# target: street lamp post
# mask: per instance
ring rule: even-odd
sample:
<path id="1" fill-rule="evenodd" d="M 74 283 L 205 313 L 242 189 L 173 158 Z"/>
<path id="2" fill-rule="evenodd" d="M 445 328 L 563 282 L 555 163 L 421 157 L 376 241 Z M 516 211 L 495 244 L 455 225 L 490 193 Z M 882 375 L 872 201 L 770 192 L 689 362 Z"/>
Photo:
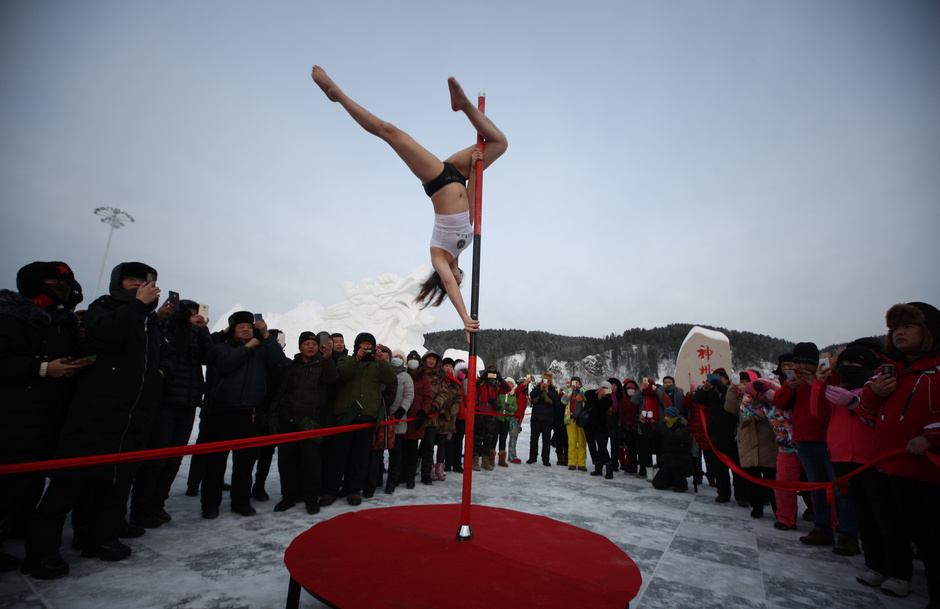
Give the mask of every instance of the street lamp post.
<path id="1" fill-rule="evenodd" d="M 112 237 L 114 230 L 123 227 L 126 221 L 134 223 L 134 218 L 127 212 L 117 208 L 105 207 L 99 207 L 94 210 L 95 215 L 101 216 L 101 222 L 111 225 L 106 247 L 95 291 L 95 297 L 98 296 L 102 277 L 104 271 Z"/>

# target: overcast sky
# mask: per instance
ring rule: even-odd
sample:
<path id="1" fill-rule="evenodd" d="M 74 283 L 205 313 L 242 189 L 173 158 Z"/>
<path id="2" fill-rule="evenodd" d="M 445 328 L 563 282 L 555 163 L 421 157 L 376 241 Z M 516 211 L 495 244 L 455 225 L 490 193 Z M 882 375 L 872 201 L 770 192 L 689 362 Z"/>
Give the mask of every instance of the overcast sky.
<path id="1" fill-rule="evenodd" d="M 433 210 L 419 183 L 384 143 L 363 131 L 310 81 L 311 65 L 318 63 L 358 102 L 406 131 L 442 158 L 476 140 L 464 116 L 450 111 L 446 79 L 453 74 L 471 96 L 484 89 L 487 113 L 510 139 L 509 151 L 485 173 L 480 317 L 483 328 L 514 328 L 594 336 L 679 322 L 731 328 L 824 345 L 884 332 L 884 312 L 893 303 L 920 300 L 940 306 L 940 35 L 940 3 L 932 1 L 750 1 L 480 2 L 444 5 L 437 2 L 45 2 L 5 0 L 0 9 L 0 286 L 14 288 L 17 268 L 36 259 L 70 262 L 91 302 L 109 231 L 92 212 L 99 205 L 126 209 L 137 221 L 114 233 L 105 272 L 123 260 L 142 260 L 158 268 L 161 286 L 225 312 L 237 302 L 256 311 L 285 312 L 307 299 L 329 306 L 343 300 L 342 283 L 392 273 L 405 277 L 427 263 Z M 435 330 L 461 327 L 452 306 L 435 309 Z"/>

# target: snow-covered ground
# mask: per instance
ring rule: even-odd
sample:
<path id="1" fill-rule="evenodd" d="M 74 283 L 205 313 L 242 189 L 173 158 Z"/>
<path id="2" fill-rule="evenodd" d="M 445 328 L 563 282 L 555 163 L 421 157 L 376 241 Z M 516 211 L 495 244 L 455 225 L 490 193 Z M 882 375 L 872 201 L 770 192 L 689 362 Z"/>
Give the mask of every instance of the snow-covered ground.
<path id="1" fill-rule="evenodd" d="M 926 584 L 922 564 L 915 561 L 914 594 L 904 599 L 892 598 L 855 582 L 855 574 L 864 566 L 861 557 L 844 558 L 831 553 L 830 549 L 804 546 L 797 540 L 812 524 L 800 520 L 797 531 L 776 531 L 769 510 L 763 519 L 750 519 L 749 509 L 713 502 L 717 492 L 707 486 L 684 493 L 654 490 L 649 482 L 617 472 L 613 481 L 538 463 L 474 473 L 472 502 L 547 516 L 604 535 L 622 548 L 639 566 L 645 583 L 630 607 L 643 609 L 728 608 L 826 608 L 919 609 L 926 605 Z M 271 511 L 279 496 L 275 461 L 267 486 L 271 501 L 254 503 L 260 514 L 249 519 L 224 510 L 216 521 L 201 519 L 199 500 L 184 495 L 189 458 L 185 459 L 167 506 L 174 520 L 138 539 L 125 540 L 134 553 L 119 564 L 84 558 L 70 548 L 71 532 L 66 524 L 62 555 L 71 564 L 71 575 L 57 581 L 38 581 L 14 572 L 0 574 L 0 609 L 95 609 L 112 608 L 155 609 L 219 609 L 284 607 L 289 577 L 283 562 L 283 553 L 294 537 L 316 523 L 347 511 L 399 505 L 460 502 L 461 476 L 449 473 L 447 480 L 409 490 L 401 487 L 391 496 L 380 493 L 354 509 L 341 500 L 312 517 L 299 506 L 282 514 Z M 572 568 L 590 568 L 591 556 L 572 556 Z M 524 424 L 520 444 L 523 462 L 528 452 L 528 426 Z M 300 607 L 324 607 L 305 592 Z M 7 542 L 7 550 L 22 556 L 22 542 Z M 448 577 L 446 571 L 432 576 Z"/>

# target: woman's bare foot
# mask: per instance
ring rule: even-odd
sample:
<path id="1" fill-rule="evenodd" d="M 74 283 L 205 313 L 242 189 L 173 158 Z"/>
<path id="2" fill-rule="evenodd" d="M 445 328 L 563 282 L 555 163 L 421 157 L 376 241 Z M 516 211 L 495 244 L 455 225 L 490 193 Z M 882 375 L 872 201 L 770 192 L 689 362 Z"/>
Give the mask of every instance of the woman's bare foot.
<path id="1" fill-rule="evenodd" d="M 320 66 L 314 65 L 311 74 L 313 80 L 324 92 L 330 101 L 337 102 L 342 92 L 329 77 L 326 73 Z"/>
<path id="2" fill-rule="evenodd" d="M 456 112 L 463 110 L 469 105 L 473 106 L 469 99 L 465 94 L 462 88 L 454 77 L 449 77 L 448 81 L 452 110 Z"/>

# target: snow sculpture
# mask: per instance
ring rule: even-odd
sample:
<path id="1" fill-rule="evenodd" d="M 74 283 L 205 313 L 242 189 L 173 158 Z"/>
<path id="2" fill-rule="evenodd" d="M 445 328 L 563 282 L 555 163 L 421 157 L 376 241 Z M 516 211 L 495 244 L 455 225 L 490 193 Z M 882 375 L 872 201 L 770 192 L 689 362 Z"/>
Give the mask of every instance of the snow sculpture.
<path id="1" fill-rule="evenodd" d="M 357 285 L 350 282 L 343 283 L 343 292 L 347 300 L 326 308 L 314 300 L 305 300 L 294 309 L 282 314 L 268 312 L 263 315 L 269 328 L 277 328 L 286 334 L 286 353 L 292 357 L 297 351 L 297 339 L 302 331 L 325 331 L 342 333 L 350 350 L 357 334 L 364 331 L 372 333 L 380 343 L 395 349 L 400 348 L 406 353 L 413 349 L 421 353 L 425 351 L 423 334 L 434 321 L 434 317 L 426 310 L 422 310 L 414 302 L 422 283 L 430 273 L 427 265 L 423 265 L 403 280 L 394 274 L 384 274 L 377 279 L 363 278 Z M 226 329 L 228 316 L 244 308 L 241 304 L 236 304 L 212 325 L 213 332 Z"/>

